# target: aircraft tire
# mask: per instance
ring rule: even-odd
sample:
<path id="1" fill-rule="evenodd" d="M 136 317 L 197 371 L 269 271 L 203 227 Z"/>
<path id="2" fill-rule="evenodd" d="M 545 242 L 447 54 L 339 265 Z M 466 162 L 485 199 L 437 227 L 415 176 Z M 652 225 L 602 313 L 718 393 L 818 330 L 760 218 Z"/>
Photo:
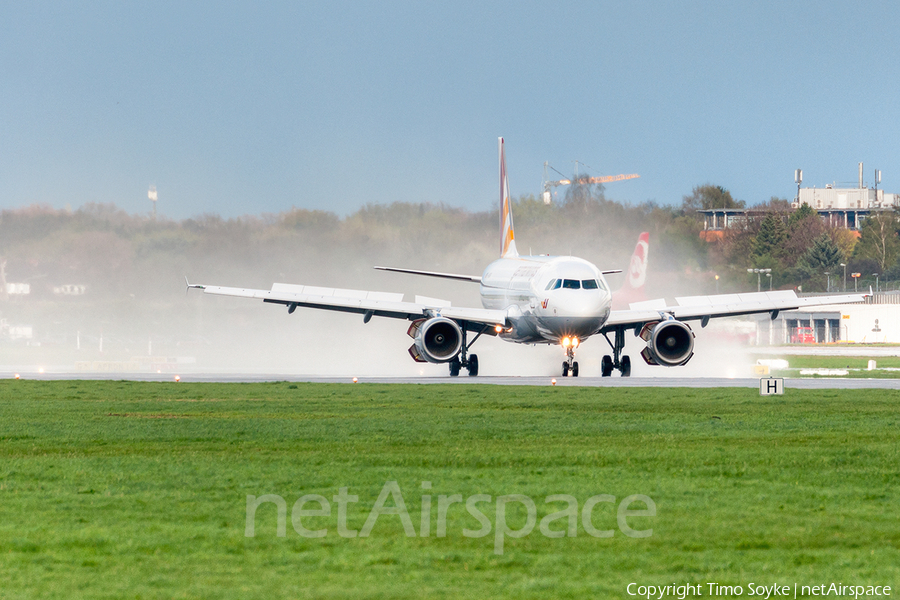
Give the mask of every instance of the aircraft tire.
<path id="1" fill-rule="evenodd" d="M 479 366 L 478 359 L 477 355 L 473 354 L 469 357 L 467 369 L 470 377 L 474 377 L 478 375 Z"/>
<path id="2" fill-rule="evenodd" d="M 579 366 L 578 362 L 574 362 L 573 364 L 572 371 L 572 377 L 578 377 L 579 373 Z"/>
<path id="3" fill-rule="evenodd" d="M 563 361 L 562 366 L 562 376 L 566 378 L 569 374 L 569 369 L 568 362 Z"/>
<path id="4" fill-rule="evenodd" d="M 631 373 L 631 364 L 630 357 L 626 355 L 622 357 L 621 362 L 621 377 L 630 377 Z"/>
<path id="5" fill-rule="evenodd" d="M 461 366 L 458 357 L 450 361 L 449 363 L 450 377 L 456 377 L 459 375 Z"/>
<path id="6" fill-rule="evenodd" d="M 613 368 L 612 358 L 608 355 L 604 355 L 601 361 L 601 377 L 608 377 L 611 375 Z"/>

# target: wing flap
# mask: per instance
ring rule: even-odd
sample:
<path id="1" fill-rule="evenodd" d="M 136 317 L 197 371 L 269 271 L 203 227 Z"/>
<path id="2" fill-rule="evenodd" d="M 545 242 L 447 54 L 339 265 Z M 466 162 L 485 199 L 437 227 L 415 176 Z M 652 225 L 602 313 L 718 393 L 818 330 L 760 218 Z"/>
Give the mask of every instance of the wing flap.
<path id="1" fill-rule="evenodd" d="M 612 311 L 602 331 L 609 331 L 618 327 L 638 326 L 664 318 L 668 315 L 682 321 L 763 313 L 776 311 L 793 310 L 804 307 L 864 302 L 866 294 L 848 294 L 799 298 L 792 290 L 784 291 L 685 297 L 676 298 L 676 306 L 659 307 L 658 300 L 631 304 L 629 310 Z"/>
<path id="2" fill-rule="evenodd" d="M 795 293 L 791 290 L 784 290 L 782 291 L 775 291 L 739 294 L 725 294 L 706 296 L 676 297 L 676 304 L 679 306 L 691 306 L 746 303 L 773 301 L 774 302 L 789 300 L 794 301 L 798 299 Z"/>
<path id="3" fill-rule="evenodd" d="M 446 300 L 416 295 L 415 298 L 415 303 L 425 305 L 430 307 L 439 308 L 451 307 L 451 302 Z"/>
<path id="4" fill-rule="evenodd" d="M 405 319 L 410 320 L 439 315 L 456 320 L 485 325 L 507 325 L 507 311 L 475 308 L 451 307 L 449 301 L 417 296 L 417 302 L 402 302 L 403 294 L 294 285 L 290 284 L 274 284 L 271 290 L 266 290 L 190 284 L 192 288 L 202 289 L 206 294 L 259 299 L 263 302 L 362 314 L 370 313 L 374 316 Z"/>
<path id="5" fill-rule="evenodd" d="M 297 285 L 293 284 L 279 283 L 274 283 L 271 290 L 272 294 L 291 294 L 315 296 L 358 299 L 363 300 L 374 300 L 392 302 L 403 302 L 403 293 L 394 293 L 347 289 Z"/>
<path id="6" fill-rule="evenodd" d="M 665 310 L 667 306 L 667 301 L 663 298 L 638 302 L 628 304 L 631 310 Z"/>
<path id="7" fill-rule="evenodd" d="M 495 310 L 474 308 L 454 307 L 441 308 L 440 314 L 445 317 L 456 320 L 472 321 L 487 324 L 506 326 L 507 322 L 507 312 L 502 310 Z"/>

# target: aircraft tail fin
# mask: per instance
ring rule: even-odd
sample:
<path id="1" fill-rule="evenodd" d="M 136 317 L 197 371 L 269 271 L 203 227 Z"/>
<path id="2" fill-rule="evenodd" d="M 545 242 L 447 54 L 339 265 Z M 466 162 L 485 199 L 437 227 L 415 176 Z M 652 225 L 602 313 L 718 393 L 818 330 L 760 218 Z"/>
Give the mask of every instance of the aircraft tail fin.
<path id="1" fill-rule="evenodd" d="M 515 244 L 511 201 L 509 190 L 508 176 L 506 169 L 504 147 L 504 141 L 502 137 L 499 140 L 500 180 L 500 216 L 501 240 L 500 255 L 504 258 L 510 258 L 519 256 Z"/>
<path id="2" fill-rule="evenodd" d="M 646 300 L 646 296 L 644 288 L 646 280 L 649 249 L 649 232 L 641 233 L 631 258 L 625 282 L 621 288 L 613 293 L 612 300 L 614 310 L 627 309 L 629 304 Z"/>

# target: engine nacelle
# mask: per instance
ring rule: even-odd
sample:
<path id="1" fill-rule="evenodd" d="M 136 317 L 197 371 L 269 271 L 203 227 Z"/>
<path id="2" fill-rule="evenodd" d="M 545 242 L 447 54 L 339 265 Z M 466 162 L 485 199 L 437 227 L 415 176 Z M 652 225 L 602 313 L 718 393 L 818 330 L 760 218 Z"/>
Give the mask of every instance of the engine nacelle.
<path id="1" fill-rule="evenodd" d="M 462 332 L 458 324 L 453 320 L 442 317 L 434 317 L 429 319 L 421 319 L 413 322 L 407 333 L 414 339 L 414 343 L 409 349 L 409 353 L 416 362 L 442 363 L 450 361 L 460 353 L 462 342 Z"/>
<path id="2" fill-rule="evenodd" d="M 648 344 L 641 354 L 647 364 L 671 367 L 683 365 L 687 363 L 693 355 L 694 333 L 688 325 L 676 320 L 669 320 L 645 325 L 640 335 Z"/>

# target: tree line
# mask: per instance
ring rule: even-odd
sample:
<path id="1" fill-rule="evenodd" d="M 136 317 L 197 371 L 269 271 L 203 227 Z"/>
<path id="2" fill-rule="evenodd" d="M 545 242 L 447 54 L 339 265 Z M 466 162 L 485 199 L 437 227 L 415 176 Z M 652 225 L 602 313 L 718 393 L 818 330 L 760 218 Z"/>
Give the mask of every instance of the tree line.
<path id="1" fill-rule="evenodd" d="M 178 220 L 131 214 L 109 204 L 89 204 L 72 211 L 37 205 L 0 211 L 0 260 L 5 260 L 5 281 L 28 281 L 37 293 L 54 285 L 84 284 L 95 297 L 117 298 L 125 294 L 157 300 L 170 293 L 184 274 L 227 285 L 267 287 L 273 280 L 350 287 L 374 284 L 372 265 L 381 264 L 477 274 L 499 253 L 498 217 L 495 207 L 474 212 L 455 207 L 422 203 L 396 203 L 387 205 L 367 205 L 344 217 L 328 211 L 295 208 L 279 213 L 226 218 L 211 214 Z M 695 187 L 677 206 L 648 202 L 630 204 L 608 199 L 603 186 L 577 180 L 551 205 L 530 194 L 514 199 L 514 216 L 519 252 L 581 255 L 604 269 L 625 268 L 639 232 L 651 232 L 651 271 L 664 296 L 666 284 L 677 281 L 700 293 L 752 290 L 757 280 L 746 269 L 771 268 L 772 288 L 801 288 L 805 292 L 825 291 L 828 280 L 840 283 L 845 263 L 848 273 L 859 272 L 865 285 L 877 273 L 881 283 L 900 280 L 898 217 L 892 210 L 868 217 L 857 232 L 830 225 L 807 205 L 793 211 L 788 200 L 774 198 L 750 208 L 748 216 L 733 223 L 719 238 L 704 238 L 701 210 L 712 208 L 747 208 L 724 188 L 710 184 Z"/>
<path id="2" fill-rule="evenodd" d="M 776 289 L 792 287 L 811 292 L 833 291 L 844 289 L 844 273 L 857 273 L 863 286 L 884 284 L 891 287 L 900 277 L 900 216 L 896 209 L 869 214 L 855 231 L 823 218 L 807 203 L 794 210 L 786 199 L 772 198 L 768 202 L 751 207 L 744 217 L 734 220 L 708 248 L 708 264 L 710 268 L 730 274 L 729 281 L 739 281 L 747 269 L 771 269 L 772 286 Z M 693 195 L 684 197 L 683 207 L 686 211 L 724 207 L 731 208 L 747 208 L 741 203 L 732 201 L 728 192 L 710 185 L 695 188 Z"/>

